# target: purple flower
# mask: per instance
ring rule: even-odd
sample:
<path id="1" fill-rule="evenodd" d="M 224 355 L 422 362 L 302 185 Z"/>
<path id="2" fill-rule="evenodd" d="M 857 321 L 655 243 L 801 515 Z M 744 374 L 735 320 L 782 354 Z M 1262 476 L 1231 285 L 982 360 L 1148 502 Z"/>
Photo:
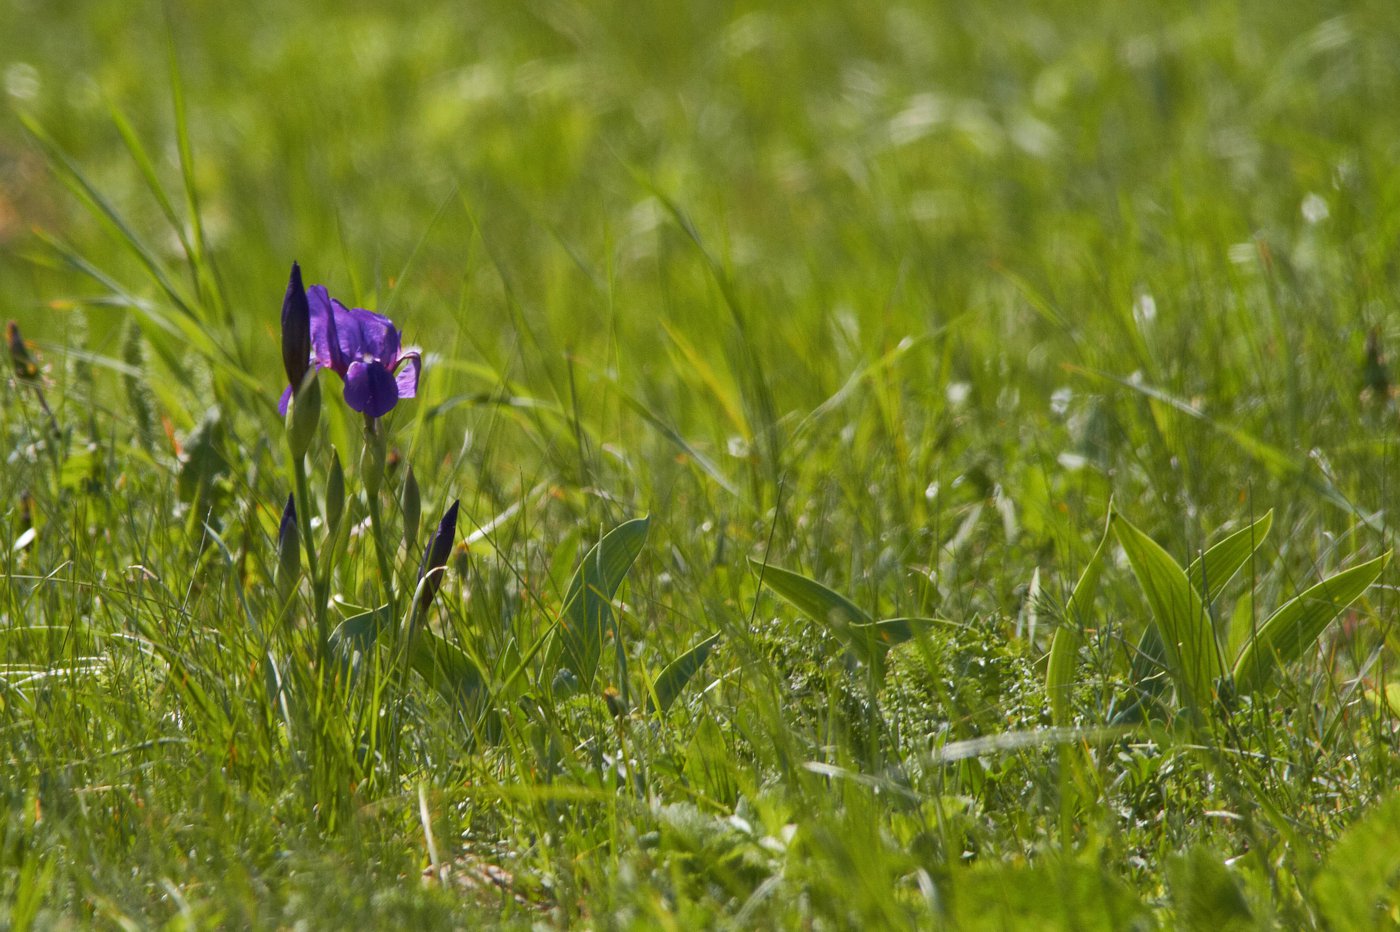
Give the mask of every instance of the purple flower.
<path id="1" fill-rule="evenodd" d="M 348 309 L 339 301 L 330 297 L 325 286 L 316 285 L 306 290 L 310 327 L 310 360 L 318 367 L 331 369 L 345 381 L 344 399 L 351 408 L 374 419 L 386 415 L 401 399 L 416 397 L 421 361 L 420 353 L 416 349 L 402 347 L 399 332 L 388 318 L 363 309 Z M 284 414 L 292 392 L 290 386 L 284 394 L 278 409 Z"/>

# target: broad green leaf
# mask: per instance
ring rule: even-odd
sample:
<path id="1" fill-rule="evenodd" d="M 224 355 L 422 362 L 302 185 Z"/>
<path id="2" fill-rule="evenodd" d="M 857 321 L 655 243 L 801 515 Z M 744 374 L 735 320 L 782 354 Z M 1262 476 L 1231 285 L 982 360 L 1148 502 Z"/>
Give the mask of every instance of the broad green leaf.
<path id="1" fill-rule="evenodd" d="M 852 624 L 873 624 L 874 620 L 870 615 L 840 594 L 807 577 L 771 564 L 762 564 L 757 561 L 749 559 L 756 571 L 762 574 L 763 583 L 813 619 L 837 626 Z"/>
<path id="2" fill-rule="evenodd" d="M 1253 592 L 1245 591 L 1236 602 L 1232 611 L 1228 626 L 1226 656 L 1232 664 L 1236 662 L 1245 644 L 1255 633 L 1256 619 L 1254 613 Z"/>
<path id="3" fill-rule="evenodd" d="M 1224 672 L 1211 622 L 1200 599 L 1191 585 L 1185 572 L 1165 550 L 1120 515 L 1114 514 L 1111 522 L 1136 577 L 1147 598 L 1161 636 L 1169 670 L 1183 697 L 1202 708 L 1210 704 L 1215 682 Z"/>
<path id="4" fill-rule="evenodd" d="M 882 680 L 885 672 L 885 655 L 891 647 L 910 640 L 922 633 L 938 627 L 963 627 L 947 619 L 902 617 L 865 623 L 849 624 L 836 632 L 843 637 L 852 653 L 866 663 L 875 674 L 877 680 Z"/>
<path id="5" fill-rule="evenodd" d="M 464 651 L 430 631 L 418 630 L 413 635 L 411 667 L 452 705 L 458 705 L 480 693 L 486 680 L 478 667 Z M 335 628 L 329 639 L 330 649 L 347 662 L 355 652 L 363 653 L 369 650 L 384 631 L 392 629 L 394 622 L 389 605 L 386 604 L 348 618 Z"/>
<path id="6" fill-rule="evenodd" d="M 1400 873 L 1400 846 L 1394 843 L 1400 832 L 1400 795 L 1392 795 L 1344 832 L 1330 851 L 1312 887 L 1319 910 L 1330 928 L 1341 930 L 1393 929 L 1390 912 L 1400 904 L 1400 886 L 1396 881 Z"/>
<path id="7" fill-rule="evenodd" d="M 720 636 L 715 633 L 688 650 L 669 664 L 658 676 L 654 684 L 655 701 L 648 701 L 649 710 L 665 713 L 682 691 L 688 682 L 704 663 Z"/>
<path id="8" fill-rule="evenodd" d="M 649 518 L 629 520 L 608 533 L 589 551 L 567 588 L 558 628 L 562 654 L 558 660 L 577 676 L 584 686 L 590 686 L 596 677 L 602 646 L 608 630 L 614 625 L 611 601 L 645 542 L 649 525 Z"/>
<path id="9" fill-rule="evenodd" d="M 1329 623 L 1368 588 L 1379 576 L 1391 556 L 1387 553 L 1380 557 L 1339 573 L 1322 581 L 1281 606 L 1260 626 L 1258 632 L 1246 642 L 1234 667 L 1235 687 L 1239 694 L 1245 694 L 1267 683 L 1275 670 L 1302 657 L 1311 647 Z"/>
<path id="10" fill-rule="evenodd" d="M 478 666 L 463 650 L 430 631 L 420 630 L 413 634 L 411 663 L 413 670 L 438 691 L 449 704 L 456 707 L 481 695 L 484 690 L 485 680 Z"/>
<path id="11" fill-rule="evenodd" d="M 1070 724 L 1070 695 L 1081 638 L 1082 619 L 1097 590 L 1109 539 L 1108 527 L 1071 593 L 1065 607 L 1064 617 L 1053 638 L 1048 661 L 1046 685 L 1051 704 L 1053 723 L 1060 727 Z"/>
<path id="12" fill-rule="evenodd" d="M 341 655 L 343 659 L 348 660 L 354 652 L 366 652 L 373 644 L 381 633 L 392 625 L 393 620 L 390 611 L 390 607 L 387 603 L 374 609 L 347 618 L 333 630 L 328 639 L 329 645 L 332 651 Z"/>
<path id="13" fill-rule="evenodd" d="M 1272 527 L 1273 513 L 1272 509 L 1254 523 L 1226 537 L 1208 549 L 1189 565 L 1186 572 L 1194 591 L 1207 601 L 1211 601 L 1217 596 L 1264 541 Z"/>
<path id="14" fill-rule="evenodd" d="M 838 635 L 851 642 L 851 646 L 863 660 L 869 659 L 868 645 L 864 637 L 852 641 L 848 628 L 853 625 L 874 625 L 875 619 L 846 598 L 814 580 L 792 571 L 750 559 L 750 563 L 761 576 L 762 582 L 787 601 L 814 620 L 829 625 Z"/>
<path id="15" fill-rule="evenodd" d="M 863 639 L 877 649 L 886 649 L 910 640 L 922 633 L 938 628 L 959 628 L 964 627 L 958 623 L 947 619 L 923 617 L 900 617 L 865 623 L 857 623 L 849 626 L 849 636 L 852 640 Z"/>

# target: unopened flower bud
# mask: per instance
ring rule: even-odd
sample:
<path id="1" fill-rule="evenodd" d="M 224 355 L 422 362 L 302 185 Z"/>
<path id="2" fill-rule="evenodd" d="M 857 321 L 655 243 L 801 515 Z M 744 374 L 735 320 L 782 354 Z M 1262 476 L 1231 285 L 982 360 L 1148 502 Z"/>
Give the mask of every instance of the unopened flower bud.
<path id="1" fill-rule="evenodd" d="M 456 528 L 459 505 L 459 501 L 455 500 L 444 515 L 436 531 L 427 545 L 419 570 L 418 577 L 421 587 L 419 610 L 426 611 L 441 584 L 442 571 L 452 551 Z"/>

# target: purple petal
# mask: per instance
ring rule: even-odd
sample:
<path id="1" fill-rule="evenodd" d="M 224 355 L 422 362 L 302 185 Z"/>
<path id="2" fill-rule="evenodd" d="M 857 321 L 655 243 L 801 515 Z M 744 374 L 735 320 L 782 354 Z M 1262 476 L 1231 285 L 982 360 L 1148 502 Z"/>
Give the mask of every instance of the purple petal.
<path id="1" fill-rule="evenodd" d="M 336 333 L 337 344 L 343 364 L 348 367 L 352 363 L 363 358 L 366 352 L 359 322 L 351 311 L 340 300 L 332 298 L 330 302 Z"/>
<path id="2" fill-rule="evenodd" d="M 315 285 L 307 290 L 310 319 L 312 348 L 315 361 L 320 367 L 329 368 L 344 377 L 348 360 L 342 350 L 337 317 L 333 310 L 333 303 L 324 285 Z"/>
<path id="3" fill-rule="evenodd" d="M 399 398 L 415 398 L 417 390 L 421 366 L 421 357 L 417 350 L 410 349 L 404 352 L 395 363 L 397 392 Z"/>
<path id="4" fill-rule="evenodd" d="M 374 418 L 380 417 L 392 410 L 399 398 L 398 387 L 393 374 L 382 365 L 355 360 L 347 367 L 344 399 L 351 408 Z"/>
<path id="5" fill-rule="evenodd" d="M 278 409 L 279 415 L 285 417 L 289 403 L 293 395 L 293 387 L 289 385 L 283 392 L 278 404 Z"/>
<path id="6" fill-rule="evenodd" d="M 349 312 L 358 326 L 360 353 L 366 353 L 387 365 L 399 355 L 400 343 L 400 336 L 393 324 L 387 317 L 362 309 L 355 309 Z"/>

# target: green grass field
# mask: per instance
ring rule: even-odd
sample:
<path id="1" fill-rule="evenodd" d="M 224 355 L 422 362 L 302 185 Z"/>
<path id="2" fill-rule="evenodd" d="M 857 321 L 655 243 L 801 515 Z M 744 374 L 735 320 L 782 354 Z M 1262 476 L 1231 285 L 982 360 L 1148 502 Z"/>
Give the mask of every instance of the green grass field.
<path id="1" fill-rule="evenodd" d="M 216 928 L 1369 929 L 1400 924 L 1400 640 L 1393 589 L 1400 413 L 1386 352 L 1400 346 L 1400 6 L 1389 0 L 1184 3 L 575 4 L 562 1 L 392 4 L 0 3 L 0 313 L 22 333 L 0 384 L 0 924 L 12 928 Z M 350 306 L 385 313 L 424 354 L 419 388 L 366 434 L 334 371 L 318 374 L 323 407 L 303 461 L 279 416 L 283 296 L 291 262 Z M 452 501 L 461 511 L 436 598 L 421 611 L 420 559 Z M 296 492 L 298 544 L 278 522 Z"/>

